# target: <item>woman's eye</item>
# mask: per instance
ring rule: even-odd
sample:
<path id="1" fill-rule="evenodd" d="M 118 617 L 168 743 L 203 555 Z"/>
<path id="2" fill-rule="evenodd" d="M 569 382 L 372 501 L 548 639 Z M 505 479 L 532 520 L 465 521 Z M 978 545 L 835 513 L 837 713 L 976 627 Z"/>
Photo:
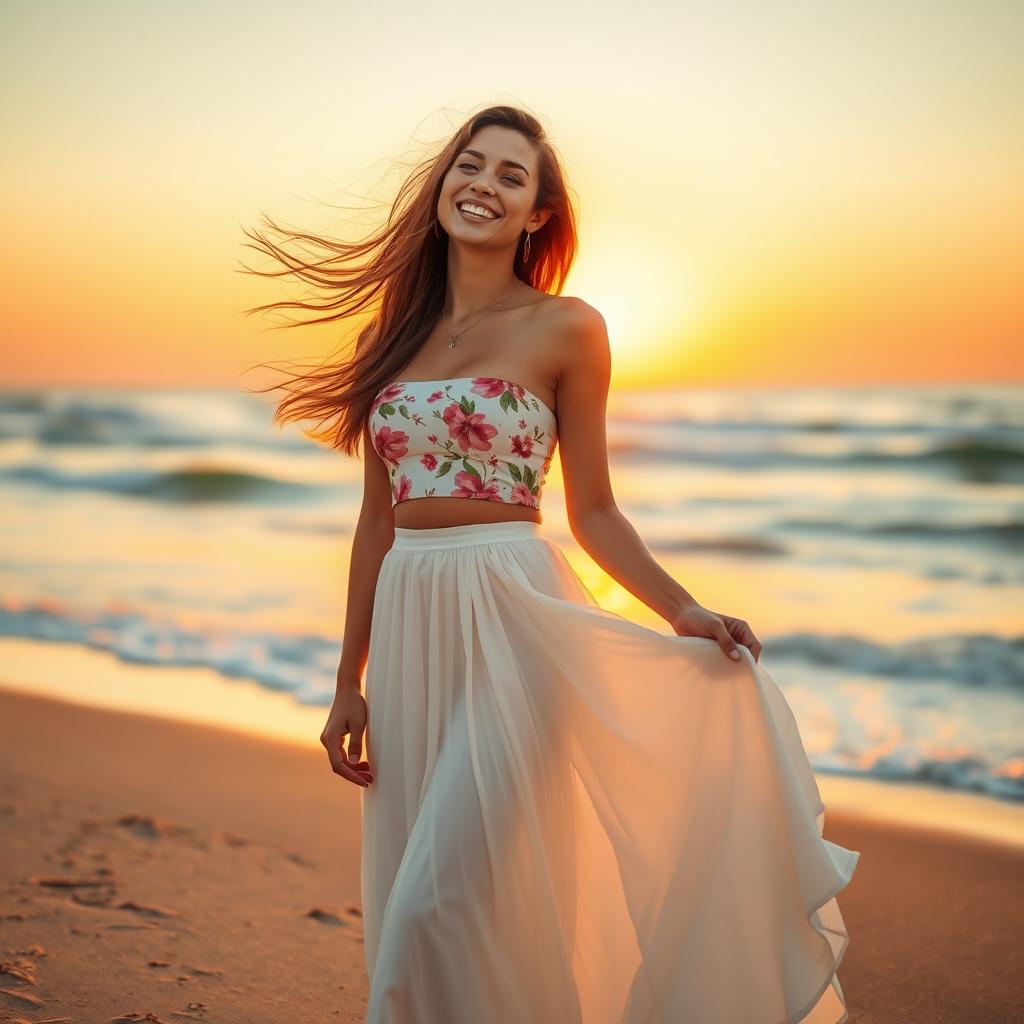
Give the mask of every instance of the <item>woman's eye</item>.
<path id="1" fill-rule="evenodd" d="M 522 183 L 519 179 L 512 175 L 502 175 L 503 180 L 508 180 L 517 185 L 521 185 Z M 462 163 L 457 166 L 462 170 L 463 168 L 474 171 L 479 170 L 474 165 L 467 163 Z"/>

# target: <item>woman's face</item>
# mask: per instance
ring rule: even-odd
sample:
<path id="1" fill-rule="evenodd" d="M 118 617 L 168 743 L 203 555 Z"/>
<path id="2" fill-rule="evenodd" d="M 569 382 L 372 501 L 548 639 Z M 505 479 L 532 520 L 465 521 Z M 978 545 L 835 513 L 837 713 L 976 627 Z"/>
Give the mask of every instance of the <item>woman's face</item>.
<path id="1" fill-rule="evenodd" d="M 465 149 L 458 153 L 443 182 L 437 212 L 440 223 L 452 240 L 468 245 L 515 249 L 525 228 L 533 232 L 547 220 L 548 211 L 533 211 L 538 189 L 538 159 L 531 143 L 516 130 L 490 124 L 475 134 Z M 480 218 L 458 208 L 466 201 L 493 211 L 494 217 Z"/>

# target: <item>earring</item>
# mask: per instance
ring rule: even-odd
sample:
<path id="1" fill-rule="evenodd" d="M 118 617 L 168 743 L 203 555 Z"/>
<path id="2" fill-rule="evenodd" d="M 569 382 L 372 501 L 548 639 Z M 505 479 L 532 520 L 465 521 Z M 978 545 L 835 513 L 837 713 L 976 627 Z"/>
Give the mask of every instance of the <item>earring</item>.
<path id="1" fill-rule="evenodd" d="M 523 256 L 522 261 L 524 264 L 528 262 L 531 242 L 531 234 L 528 230 L 523 248 Z"/>

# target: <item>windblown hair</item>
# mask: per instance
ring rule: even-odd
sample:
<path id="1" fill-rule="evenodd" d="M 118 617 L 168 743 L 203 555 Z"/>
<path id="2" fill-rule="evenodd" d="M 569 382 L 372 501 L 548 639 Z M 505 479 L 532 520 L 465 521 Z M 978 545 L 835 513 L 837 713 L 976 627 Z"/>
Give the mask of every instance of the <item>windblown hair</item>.
<path id="1" fill-rule="evenodd" d="M 492 106 L 468 118 L 438 154 L 417 164 L 398 191 L 386 224 L 364 242 L 350 243 L 280 227 L 264 214 L 266 224 L 287 239 L 319 247 L 325 255 L 311 259 L 291 254 L 256 231 L 243 230 L 257 245 L 245 244 L 278 260 L 285 269 L 268 272 L 244 269 L 267 278 L 290 275 L 325 290 L 324 302 L 285 300 L 245 310 L 246 314 L 287 307 L 334 312 L 318 318 L 285 323 L 290 327 L 338 321 L 370 311 L 372 317 L 359 332 L 351 358 L 287 373 L 287 379 L 256 391 L 286 390 L 274 413 L 275 424 L 312 419 L 316 425 L 304 433 L 347 454 L 355 456 L 374 398 L 383 386 L 398 377 L 440 319 L 446 288 L 448 237 L 435 215 L 443 181 L 457 156 L 482 127 L 497 125 L 517 130 L 533 143 L 538 154 L 538 193 L 535 206 L 553 211 L 543 226 L 532 235 L 528 263 L 521 260 L 525 231 L 516 248 L 514 273 L 533 288 L 560 295 L 577 250 L 576 220 L 559 157 L 537 118 L 512 106 Z"/>

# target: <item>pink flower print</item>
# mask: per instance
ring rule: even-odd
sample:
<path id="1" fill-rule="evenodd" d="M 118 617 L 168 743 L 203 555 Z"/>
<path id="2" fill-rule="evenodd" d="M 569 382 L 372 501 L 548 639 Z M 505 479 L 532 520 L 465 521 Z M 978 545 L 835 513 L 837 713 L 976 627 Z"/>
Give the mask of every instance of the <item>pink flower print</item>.
<path id="1" fill-rule="evenodd" d="M 428 440 L 432 443 L 436 444 L 438 440 L 437 434 L 428 435 Z"/>
<path id="2" fill-rule="evenodd" d="M 472 450 L 486 451 L 492 448 L 489 439 L 498 433 L 497 427 L 485 422 L 485 413 L 475 413 L 467 414 L 458 403 L 453 403 L 444 410 L 443 418 L 449 428 L 449 436 L 457 442 L 464 452 Z"/>
<path id="3" fill-rule="evenodd" d="M 435 469 L 438 463 L 437 458 L 428 452 L 421 457 L 421 463 L 426 469 L 431 471 Z"/>
<path id="4" fill-rule="evenodd" d="M 534 440 L 531 436 L 527 435 L 520 436 L 518 435 L 512 435 L 511 440 L 511 445 L 513 453 L 527 460 L 532 455 Z"/>
<path id="5" fill-rule="evenodd" d="M 527 429 L 527 421 L 524 419 L 520 419 L 518 425 L 522 429 Z"/>
<path id="6" fill-rule="evenodd" d="M 484 377 L 476 377 L 470 390 L 474 393 L 487 398 L 499 398 L 504 392 L 509 391 L 517 401 L 525 401 L 525 391 L 523 387 L 513 382 L 498 378 Z"/>
<path id="7" fill-rule="evenodd" d="M 497 481 L 493 479 L 486 483 L 473 473 L 464 470 L 456 473 L 453 481 L 460 486 L 453 490 L 450 496 L 457 497 L 499 501 L 501 500 Z"/>
<path id="8" fill-rule="evenodd" d="M 492 455 L 490 459 L 488 460 L 488 464 L 493 467 L 497 467 L 498 463 L 498 460 L 496 456 Z"/>
<path id="9" fill-rule="evenodd" d="M 427 403 L 432 403 L 439 400 L 445 396 L 443 390 L 436 390 L 430 394 L 427 398 Z"/>
<path id="10" fill-rule="evenodd" d="M 410 499 L 412 483 L 409 477 L 403 473 L 400 477 L 398 482 L 393 487 L 393 494 L 395 499 L 395 503 Z"/>
<path id="11" fill-rule="evenodd" d="M 518 482 L 513 484 L 511 494 L 513 503 L 524 505 L 536 508 L 539 507 L 537 501 L 536 497 L 524 483 Z"/>
<path id="12" fill-rule="evenodd" d="M 383 460 L 397 467 L 399 460 L 408 453 L 408 447 L 409 435 L 400 430 L 395 430 L 384 424 L 374 435 L 374 447 Z"/>
<path id="13" fill-rule="evenodd" d="M 390 384 L 379 392 L 373 403 L 371 411 L 374 412 L 382 405 L 390 402 L 394 399 L 402 395 L 403 390 L 400 384 Z"/>

